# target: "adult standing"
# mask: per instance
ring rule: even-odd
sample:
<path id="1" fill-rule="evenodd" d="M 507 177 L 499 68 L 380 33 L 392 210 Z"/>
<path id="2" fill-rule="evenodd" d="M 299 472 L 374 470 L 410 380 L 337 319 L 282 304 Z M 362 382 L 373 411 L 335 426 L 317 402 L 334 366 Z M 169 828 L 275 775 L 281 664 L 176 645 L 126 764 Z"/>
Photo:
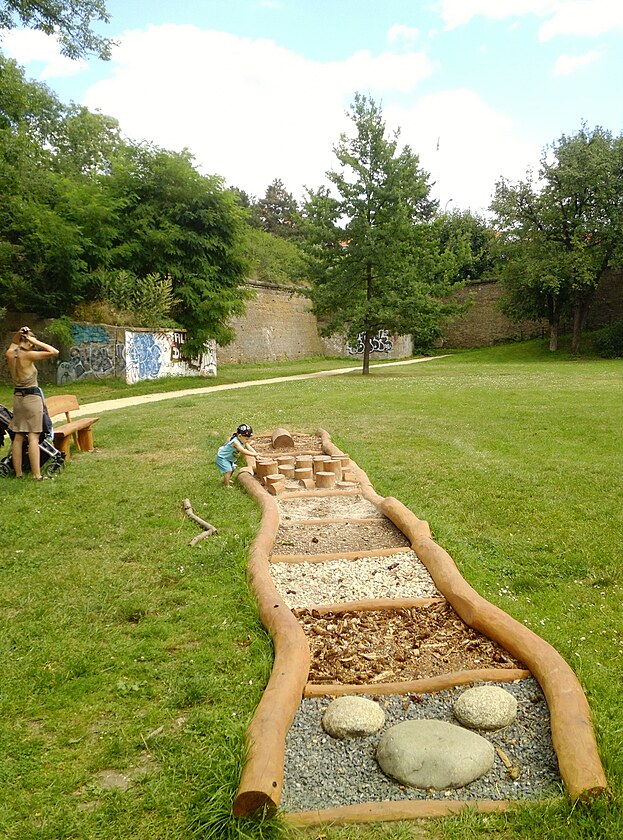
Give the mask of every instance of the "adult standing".
<path id="1" fill-rule="evenodd" d="M 13 432 L 12 455 L 13 466 L 17 477 L 22 477 L 23 450 L 24 442 L 28 438 L 28 454 L 32 475 L 37 480 L 43 480 L 41 473 L 39 443 L 44 427 L 44 402 L 43 393 L 38 385 L 38 375 L 34 360 L 58 356 L 58 350 L 36 338 L 28 326 L 24 326 L 16 333 L 6 353 L 7 362 L 14 385 L 13 417 L 9 425 L 9 430 Z"/>

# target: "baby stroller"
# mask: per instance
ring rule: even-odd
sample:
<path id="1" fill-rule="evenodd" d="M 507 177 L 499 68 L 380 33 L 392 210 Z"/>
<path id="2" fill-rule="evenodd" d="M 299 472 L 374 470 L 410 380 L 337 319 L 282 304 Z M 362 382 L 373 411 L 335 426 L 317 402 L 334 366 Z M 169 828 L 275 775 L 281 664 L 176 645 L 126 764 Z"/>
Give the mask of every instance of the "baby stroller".
<path id="1" fill-rule="evenodd" d="M 63 468 L 66 455 L 54 447 L 52 436 L 41 432 L 39 445 L 42 473 L 50 477 L 57 475 Z M 0 403 L 0 447 L 4 446 L 4 439 L 7 434 L 12 442 L 15 434 L 7 428 L 13 415 L 9 409 Z M 8 454 L 0 460 L 0 477 L 8 477 L 15 474 L 12 462 L 11 447 L 10 445 Z M 28 454 L 28 440 L 26 436 L 23 446 L 23 471 L 30 471 L 30 465 Z"/>

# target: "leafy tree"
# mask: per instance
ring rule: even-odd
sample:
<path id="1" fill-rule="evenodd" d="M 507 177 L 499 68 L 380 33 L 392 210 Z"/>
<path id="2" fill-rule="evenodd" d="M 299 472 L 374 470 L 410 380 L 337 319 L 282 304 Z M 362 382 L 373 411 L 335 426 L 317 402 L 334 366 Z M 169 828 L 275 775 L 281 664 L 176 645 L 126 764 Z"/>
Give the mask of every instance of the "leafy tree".
<path id="1" fill-rule="evenodd" d="M 280 179 L 276 179 L 267 187 L 265 196 L 254 205 L 254 213 L 261 229 L 276 236 L 287 238 L 295 236 L 297 231 L 298 206 L 292 194 L 288 192 Z"/>
<path id="2" fill-rule="evenodd" d="M 20 25 L 42 31 L 50 35 L 57 34 L 61 47 L 61 53 L 75 60 L 93 53 L 106 61 L 110 57 L 112 41 L 96 34 L 92 28 L 93 22 L 109 23 L 109 17 L 103 0 L 0 0 L 0 39 L 2 29 L 12 29 Z"/>
<path id="3" fill-rule="evenodd" d="M 439 228 L 439 237 L 442 248 L 450 248 L 456 252 L 458 264 L 457 269 L 457 279 L 466 282 L 479 280 L 492 275 L 496 264 L 494 248 L 495 234 L 490 224 L 481 217 L 468 211 L 455 210 L 450 213 L 442 213 L 436 218 L 435 223 Z"/>
<path id="4" fill-rule="evenodd" d="M 353 138 L 343 134 L 334 150 L 341 169 L 326 173 L 336 195 L 326 187 L 310 192 L 304 208 L 304 237 L 314 312 L 321 321 L 324 335 L 343 331 L 352 342 L 360 334 L 364 334 L 363 374 L 369 373 L 370 340 L 380 329 L 402 334 L 413 334 L 417 345 L 430 344 L 439 333 L 442 319 L 454 309 L 447 299 L 457 268 L 456 254 L 441 245 L 439 229 L 430 223 L 437 204 L 431 200 L 428 176 L 419 166 L 419 159 L 407 145 L 398 152 L 398 134 L 387 138 L 381 111 L 372 99 L 357 94 L 350 112 L 355 130 Z"/>
<path id="5" fill-rule="evenodd" d="M 557 350 L 560 320 L 565 314 L 573 317 L 572 353 L 577 353 L 589 309 L 602 276 L 609 269 L 623 265 L 623 135 L 615 137 L 599 126 L 590 131 L 584 125 L 577 134 L 562 137 L 543 152 L 537 180 L 529 171 L 525 181 L 513 185 L 503 180 L 498 183 L 491 208 L 495 213 L 500 234 L 501 276 L 507 287 L 507 312 L 515 317 L 547 317 L 550 325 L 550 350 Z"/>
<path id="6" fill-rule="evenodd" d="M 245 300 L 252 294 L 244 287 L 247 265 L 244 249 L 244 211 L 238 206 L 232 193 L 224 188 L 222 179 L 216 176 L 201 176 L 192 165 L 192 156 L 187 152 L 173 153 L 148 144 L 126 146 L 113 163 L 111 175 L 106 182 L 111 194 L 111 203 L 122 207 L 123 211 L 119 213 L 107 267 L 124 270 L 142 278 L 155 274 L 172 277 L 172 293 L 179 302 L 171 314 L 190 332 L 186 347 L 190 353 L 198 352 L 206 340 L 213 337 L 223 346 L 234 339 L 234 333 L 228 323 L 232 316 L 243 313 Z"/>

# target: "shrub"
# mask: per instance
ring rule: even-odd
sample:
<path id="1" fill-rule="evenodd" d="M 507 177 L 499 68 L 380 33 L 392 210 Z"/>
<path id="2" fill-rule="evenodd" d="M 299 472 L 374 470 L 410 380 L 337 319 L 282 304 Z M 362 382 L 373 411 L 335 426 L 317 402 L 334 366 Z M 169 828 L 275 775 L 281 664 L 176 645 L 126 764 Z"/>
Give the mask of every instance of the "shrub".
<path id="1" fill-rule="evenodd" d="M 618 321 L 598 331 L 594 337 L 594 344 L 596 352 L 601 356 L 605 358 L 610 358 L 623 357 L 623 321 Z"/>

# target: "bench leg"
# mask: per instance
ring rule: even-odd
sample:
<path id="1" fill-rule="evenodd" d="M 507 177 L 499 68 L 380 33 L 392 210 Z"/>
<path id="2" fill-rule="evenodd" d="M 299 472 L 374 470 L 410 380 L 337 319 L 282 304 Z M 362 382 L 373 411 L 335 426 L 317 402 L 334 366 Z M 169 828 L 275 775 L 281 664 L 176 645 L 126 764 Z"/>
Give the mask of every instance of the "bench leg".
<path id="1" fill-rule="evenodd" d="M 57 449 L 65 454 L 65 462 L 68 462 L 70 459 L 70 450 L 71 436 L 55 435 L 54 438 L 54 444 Z"/>
<path id="2" fill-rule="evenodd" d="M 94 449 L 92 428 L 89 427 L 78 431 L 78 449 L 83 450 L 90 451 Z"/>

